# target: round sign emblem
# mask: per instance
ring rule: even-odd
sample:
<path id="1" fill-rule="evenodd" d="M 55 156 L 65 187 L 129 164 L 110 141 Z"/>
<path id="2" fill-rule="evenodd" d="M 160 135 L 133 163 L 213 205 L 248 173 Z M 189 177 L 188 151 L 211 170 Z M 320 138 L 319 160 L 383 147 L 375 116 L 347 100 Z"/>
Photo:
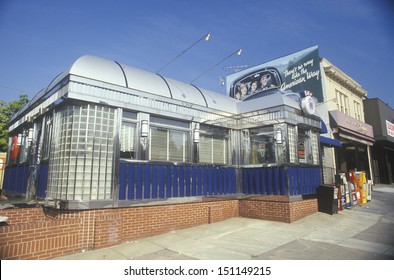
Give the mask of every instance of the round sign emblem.
<path id="1" fill-rule="evenodd" d="M 316 107 L 316 105 L 314 100 L 311 96 L 307 96 L 302 99 L 301 104 L 302 111 L 307 115 L 313 115 L 315 111 Z"/>

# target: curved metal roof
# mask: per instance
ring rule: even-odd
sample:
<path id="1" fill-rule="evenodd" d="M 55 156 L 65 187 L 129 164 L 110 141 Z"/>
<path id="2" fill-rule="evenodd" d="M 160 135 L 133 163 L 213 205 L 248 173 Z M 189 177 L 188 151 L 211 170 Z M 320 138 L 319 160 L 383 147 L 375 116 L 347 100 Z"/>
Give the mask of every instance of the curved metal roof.
<path id="1" fill-rule="evenodd" d="M 224 95 L 199 88 L 193 85 L 181 82 L 170 78 L 164 77 L 158 74 L 146 71 L 95 56 L 85 55 L 76 60 L 66 73 L 84 77 L 128 88 L 161 96 L 168 98 L 223 111 L 227 111 L 232 113 L 236 113 L 236 105 L 237 101 Z M 47 88 L 49 89 L 56 85 L 60 78 L 55 80 L 52 85 Z"/>
<path id="2" fill-rule="evenodd" d="M 194 85 L 185 83 L 153 73 L 118 63 L 118 62 L 90 55 L 86 55 L 79 58 L 72 64 L 70 68 L 53 79 L 45 89 L 41 91 L 23 108 L 12 118 L 11 122 L 19 116 L 25 111 L 39 103 L 54 90 L 65 77 L 72 75 L 82 77 L 107 84 L 117 86 L 117 90 L 122 87 L 184 102 L 185 106 L 196 105 L 231 114 L 238 114 L 280 105 L 287 105 L 295 108 L 299 108 L 299 103 L 282 94 L 274 94 L 263 99 L 248 100 L 240 101 L 222 94 L 199 88 Z"/>

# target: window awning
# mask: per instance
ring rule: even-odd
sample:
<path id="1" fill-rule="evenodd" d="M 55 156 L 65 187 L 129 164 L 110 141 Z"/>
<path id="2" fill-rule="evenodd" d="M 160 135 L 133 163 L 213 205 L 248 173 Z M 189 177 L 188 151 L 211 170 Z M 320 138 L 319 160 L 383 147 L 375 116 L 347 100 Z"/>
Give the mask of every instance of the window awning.
<path id="1" fill-rule="evenodd" d="M 321 133 L 319 134 L 324 134 L 328 132 L 327 127 L 324 121 L 322 119 L 321 121 Z"/>
<path id="2" fill-rule="evenodd" d="M 342 147 L 342 143 L 339 140 L 326 137 L 322 136 L 320 136 L 320 142 L 323 146 L 336 147 Z"/>

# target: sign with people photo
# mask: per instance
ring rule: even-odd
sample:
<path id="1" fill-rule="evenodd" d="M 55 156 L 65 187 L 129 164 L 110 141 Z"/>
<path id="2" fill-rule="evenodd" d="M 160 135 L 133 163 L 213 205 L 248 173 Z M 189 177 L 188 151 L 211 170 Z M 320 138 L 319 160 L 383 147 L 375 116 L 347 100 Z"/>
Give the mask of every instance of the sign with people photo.
<path id="1" fill-rule="evenodd" d="M 231 97 L 241 100 L 246 100 L 252 97 L 269 95 L 279 91 L 286 95 L 298 95 L 300 99 L 310 95 L 319 102 L 322 102 L 323 98 L 322 90 L 320 66 L 320 58 L 317 46 L 309 48 L 262 64 L 232 74 L 226 77 L 227 94 Z"/>

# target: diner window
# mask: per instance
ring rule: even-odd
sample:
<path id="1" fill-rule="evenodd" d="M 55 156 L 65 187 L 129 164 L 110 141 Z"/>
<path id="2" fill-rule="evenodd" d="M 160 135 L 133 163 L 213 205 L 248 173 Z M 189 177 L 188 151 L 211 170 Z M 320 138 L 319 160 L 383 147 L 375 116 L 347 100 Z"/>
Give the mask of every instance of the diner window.
<path id="1" fill-rule="evenodd" d="M 52 117 L 49 117 L 46 121 L 44 135 L 43 145 L 42 156 L 44 160 L 49 158 L 51 141 L 52 141 L 53 125 L 53 121 Z"/>
<path id="2" fill-rule="evenodd" d="M 315 157 L 317 158 L 318 157 L 313 155 L 316 153 L 317 149 L 317 138 L 309 136 L 308 131 L 301 129 L 299 129 L 298 134 L 297 148 L 298 158 L 298 162 L 301 163 L 313 164 L 314 162 L 314 157 Z M 315 146 L 316 151 L 312 151 L 312 145 L 313 143 L 316 147 Z"/>
<path id="3" fill-rule="evenodd" d="M 250 130 L 250 142 L 251 146 L 250 155 L 250 164 L 275 163 L 276 161 L 275 154 L 274 127 L 263 127 L 265 128 L 253 129 Z"/>
<path id="4" fill-rule="evenodd" d="M 151 117 L 150 137 L 149 142 L 150 143 L 149 150 L 149 160 L 154 160 L 178 162 L 191 162 L 190 133 L 189 124 L 185 122 L 155 117 Z"/>
<path id="5" fill-rule="evenodd" d="M 31 148 L 31 142 L 29 138 L 29 130 L 31 134 L 30 136 L 32 137 L 32 129 L 25 129 L 20 133 L 16 135 L 12 138 L 12 143 L 10 147 L 10 154 L 11 164 L 17 164 L 26 163 L 28 162 L 30 158 Z"/>
<path id="6" fill-rule="evenodd" d="M 137 114 L 132 112 L 127 112 L 123 112 L 121 129 L 120 138 L 120 157 L 127 159 L 136 159 L 137 127 Z"/>
<path id="7" fill-rule="evenodd" d="M 24 163 L 28 161 L 29 152 L 30 152 L 29 146 L 28 135 L 28 131 L 25 130 L 22 134 L 20 150 L 20 154 L 19 163 Z"/>
<path id="8" fill-rule="evenodd" d="M 203 163 L 218 164 L 229 164 L 229 134 L 228 130 L 220 128 L 205 126 L 201 125 L 200 128 L 199 154 L 199 162 Z"/>

